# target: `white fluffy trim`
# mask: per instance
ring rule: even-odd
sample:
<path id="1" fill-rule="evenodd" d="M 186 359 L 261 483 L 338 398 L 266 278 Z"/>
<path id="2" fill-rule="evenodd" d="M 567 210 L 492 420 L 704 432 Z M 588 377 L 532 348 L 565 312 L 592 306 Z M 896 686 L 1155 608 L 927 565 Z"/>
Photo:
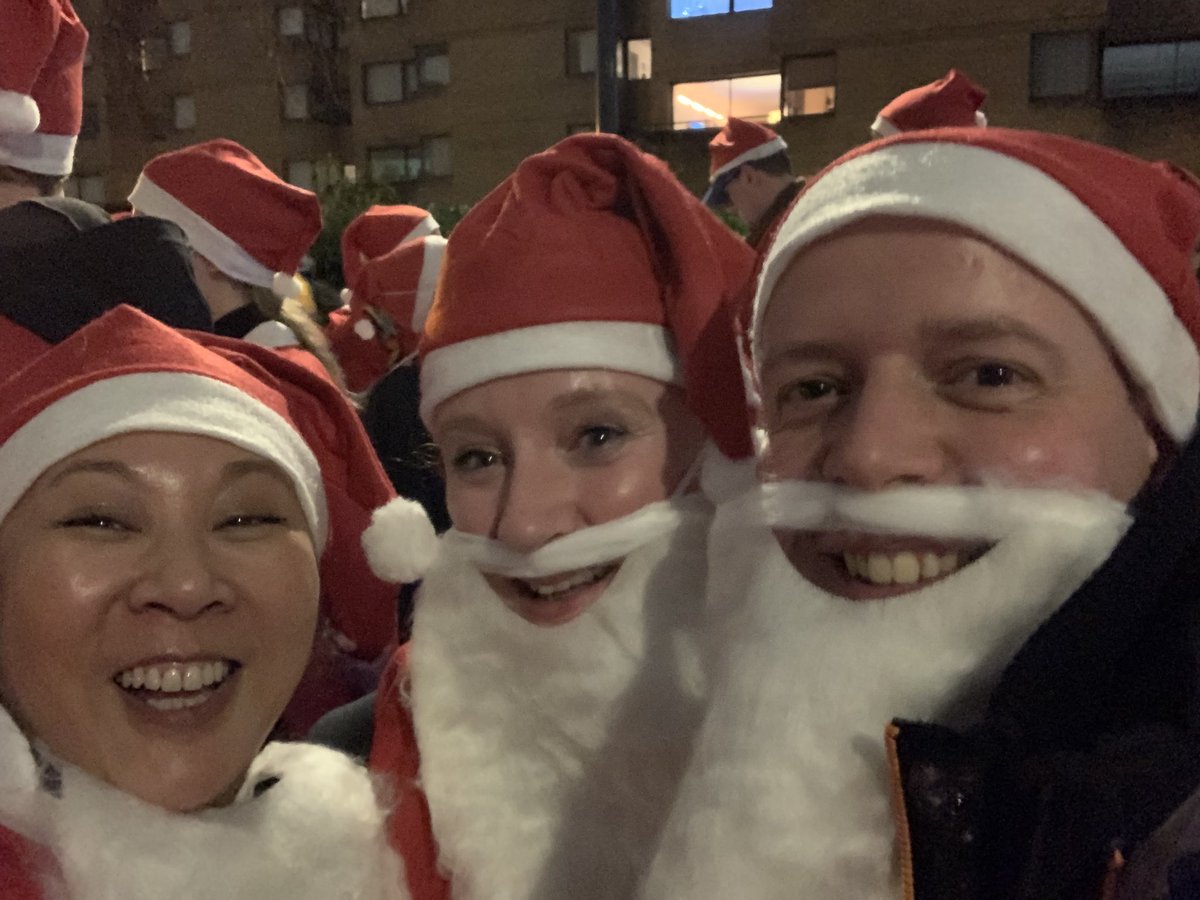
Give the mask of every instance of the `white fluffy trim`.
<path id="1" fill-rule="evenodd" d="M 2 90 L 0 94 L 0 132 L 19 134 L 28 134 L 36 131 L 40 123 L 40 113 L 36 102 L 28 95 L 12 91 Z"/>
<path id="2" fill-rule="evenodd" d="M 419 580 L 433 563 L 438 551 L 438 539 L 430 519 L 422 506 L 413 500 L 397 497 L 373 512 L 371 523 L 362 535 L 362 544 L 372 571 L 380 578 L 395 583 L 405 583 Z"/>
<path id="3" fill-rule="evenodd" d="M 284 299 L 299 298 L 304 294 L 304 285 L 298 277 L 284 272 L 274 272 L 272 279 L 272 291 L 276 296 Z"/>

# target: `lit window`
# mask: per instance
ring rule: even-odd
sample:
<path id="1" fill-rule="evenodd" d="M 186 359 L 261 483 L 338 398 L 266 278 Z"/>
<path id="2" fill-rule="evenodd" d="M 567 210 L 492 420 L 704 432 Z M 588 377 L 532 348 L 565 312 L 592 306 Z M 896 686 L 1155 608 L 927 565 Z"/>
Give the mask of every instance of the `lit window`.
<path id="1" fill-rule="evenodd" d="M 568 75 L 587 75 L 596 73 L 597 61 L 597 32 L 594 28 L 586 30 L 567 31 L 567 54 L 566 67 Z"/>
<path id="2" fill-rule="evenodd" d="M 646 80 L 652 77 L 651 59 L 652 55 L 652 47 L 650 38 L 643 39 L 631 39 L 624 41 L 618 50 L 616 72 L 618 78 L 626 78 L 630 80 Z"/>
<path id="3" fill-rule="evenodd" d="M 449 176 L 452 172 L 451 142 L 448 136 L 438 136 L 424 139 L 422 143 L 422 174 L 429 176 Z"/>
<path id="4" fill-rule="evenodd" d="M 188 95 L 173 97 L 173 118 L 175 130 L 190 130 L 196 128 L 196 109 L 194 96 Z"/>
<path id="5" fill-rule="evenodd" d="M 671 0 L 670 11 L 671 18 L 693 18 L 710 15 L 768 9 L 772 8 L 772 0 Z"/>
<path id="6" fill-rule="evenodd" d="M 406 1 L 402 4 L 401 0 L 361 0 L 360 9 L 361 18 L 366 19 L 399 15 L 403 6 L 407 6 Z"/>
<path id="7" fill-rule="evenodd" d="M 388 147 L 368 150 L 368 164 L 372 181 L 381 182 L 410 181 L 419 178 L 421 170 L 421 148 L 403 147 Z"/>
<path id="8" fill-rule="evenodd" d="M 355 183 L 357 180 L 357 166 L 353 164 L 347 164 L 343 166 L 342 175 L 345 180 L 351 183 Z"/>
<path id="9" fill-rule="evenodd" d="M 784 101 L 783 116 L 819 115 L 833 112 L 836 100 L 836 58 L 832 53 L 823 55 L 799 57 L 786 60 L 784 66 Z"/>
<path id="10" fill-rule="evenodd" d="M 314 167 L 312 162 L 306 161 L 297 161 L 288 163 L 287 170 L 287 181 L 291 184 L 311 191 L 314 186 Z"/>
<path id="11" fill-rule="evenodd" d="M 177 56 L 184 56 L 191 53 L 191 32 L 190 21 L 180 21 L 169 24 L 169 42 L 172 55 Z"/>
<path id="12" fill-rule="evenodd" d="M 284 90 L 284 118 L 288 120 L 304 120 L 309 118 L 309 90 L 307 84 L 287 85 Z"/>
<path id="13" fill-rule="evenodd" d="M 450 83 L 450 61 L 445 45 L 417 47 L 417 58 L 419 65 L 419 85 L 421 89 L 446 86 Z"/>
<path id="14" fill-rule="evenodd" d="M 777 122 L 780 116 L 780 97 L 781 75 L 772 74 L 690 83 L 681 83 L 673 86 L 673 122 L 676 129 L 723 127 L 730 116 L 761 122 Z"/>
<path id="15" fill-rule="evenodd" d="M 370 64 L 364 67 L 364 97 L 367 104 L 383 104 L 403 101 L 405 94 L 405 64 L 399 62 Z"/>
<path id="16" fill-rule="evenodd" d="M 1091 32 L 1034 33 L 1031 37 L 1030 73 L 1029 89 L 1031 98 L 1077 97 L 1089 94 L 1095 79 L 1096 39 Z"/>
<path id="17" fill-rule="evenodd" d="M 144 38 L 139 44 L 139 68 L 144 73 L 155 71 L 161 67 L 167 56 L 167 42 L 165 38 L 160 37 Z"/>
<path id="18" fill-rule="evenodd" d="M 78 180 L 78 193 L 79 199 L 92 204 L 103 206 L 107 200 L 106 193 L 105 178 L 99 174 L 91 176 L 80 176 Z"/>
<path id="19" fill-rule="evenodd" d="M 1200 41 L 1143 44 L 1107 47 L 1103 52 L 1102 75 L 1101 83 L 1103 96 L 1108 99 L 1132 97 L 1200 95 Z"/>
<path id="20" fill-rule="evenodd" d="M 286 37 L 303 37 L 305 33 L 304 10 L 297 6 L 288 6 L 278 10 L 278 27 L 280 35 Z"/>

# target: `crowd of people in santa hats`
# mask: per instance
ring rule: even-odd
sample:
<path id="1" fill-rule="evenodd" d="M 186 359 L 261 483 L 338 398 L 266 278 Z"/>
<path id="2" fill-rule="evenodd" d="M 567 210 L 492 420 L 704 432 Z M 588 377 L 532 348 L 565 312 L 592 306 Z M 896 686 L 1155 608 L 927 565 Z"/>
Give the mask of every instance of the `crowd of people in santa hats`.
<path id="1" fill-rule="evenodd" d="M 248 149 L 223 138 L 165 152 L 147 162 L 120 217 L 59 195 L 79 129 L 85 29 L 67 0 L 0 0 L 0 745 L 0 896 L 16 898 L 597 898 L 1185 898 L 1200 892 L 1200 671 L 1194 598 L 1200 582 L 1200 283 L 1200 183 L 1186 171 L 1064 136 L 985 127 L 984 90 L 958 71 L 898 95 L 874 119 L 871 140 L 806 180 L 793 174 L 786 141 L 765 124 L 731 118 L 710 143 L 710 187 L 696 199 L 661 161 L 616 135 L 576 135 L 526 159 L 445 236 L 425 209 L 371 206 L 342 232 L 343 307 L 324 315 L 300 269 L 323 224 L 317 196 L 283 181 Z M 381 402 L 409 419 L 402 456 L 429 440 L 438 451 L 444 535 L 373 446 L 366 423 Z M 743 240 L 711 213 L 731 209 L 750 229 Z M 411 627 L 398 621 L 400 591 L 412 605 Z"/>

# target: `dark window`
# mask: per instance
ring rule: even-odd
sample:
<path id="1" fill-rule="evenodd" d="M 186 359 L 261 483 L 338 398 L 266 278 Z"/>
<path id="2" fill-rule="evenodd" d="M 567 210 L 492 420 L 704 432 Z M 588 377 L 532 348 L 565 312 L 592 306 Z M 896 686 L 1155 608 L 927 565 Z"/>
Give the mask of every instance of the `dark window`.
<path id="1" fill-rule="evenodd" d="M 377 18 L 395 16 L 407 11 L 407 0 L 360 0 L 360 16 L 364 19 Z"/>
<path id="2" fill-rule="evenodd" d="M 373 149 L 368 151 L 368 166 L 371 179 L 377 182 L 415 181 L 421 174 L 422 152 L 421 147 L 393 146 Z"/>
<path id="3" fill-rule="evenodd" d="M 1103 52 L 1102 75 L 1102 94 L 1107 99 L 1135 97 L 1200 95 L 1200 41 L 1167 43 L 1140 44 L 1106 47 Z"/>
<path id="4" fill-rule="evenodd" d="M 402 101 L 406 95 L 405 86 L 405 62 L 384 62 L 364 65 L 364 99 L 369 104 L 384 104 Z"/>
<path id="5" fill-rule="evenodd" d="M 433 136 L 422 139 L 421 170 L 420 174 L 432 177 L 444 177 L 452 174 L 452 163 L 451 142 L 449 136 Z"/>
<path id="6" fill-rule="evenodd" d="M 1085 96 L 1090 93 L 1095 80 L 1096 38 L 1091 32 L 1056 32 L 1032 34 L 1031 39 L 1029 92 L 1032 99 L 1041 99 Z"/>
<path id="7" fill-rule="evenodd" d="M 567 46 L 566 71 L 570 75 L 590 75 L 596 73 L 597 63 L 597 32 L 594 28 L 585 30 L 573 30 L 566 32 Z"/>
<path id="8" fill-rule="evenodd" d="M 785 60 L 783 74 L 783 116 L 819 115 L 833 112 L 836 101 L 836 58 L 834 54 L 797 57 Z"/>
<path id="9" fill-rule="evenodd" d="M 98 103 L 84 103 L 82 110 L 82 120 L 79 138 L 85 140 L 95 139 L 100 136 L 101 124 Z"/>

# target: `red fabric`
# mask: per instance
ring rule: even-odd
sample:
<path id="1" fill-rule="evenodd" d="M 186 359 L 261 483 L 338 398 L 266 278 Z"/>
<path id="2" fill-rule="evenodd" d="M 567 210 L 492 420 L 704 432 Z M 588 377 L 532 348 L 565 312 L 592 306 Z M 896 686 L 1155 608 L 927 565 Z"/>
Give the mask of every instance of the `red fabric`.
<path id="1" fill-rule="evenodd" d="M 83 63 L 89 35 L 69 0 L 40 0 L 57 8 L 59 17 L 55 42 L 32 90 L 33 99 L 37 102 L 41 116 L 40 133 L 54 135 L 77 136 L 81 130 L 83 103 Z M 63 175 L 70 171 L 69 165 L 63 169 Z"/>
<path id="2" fill-rule="evenodd" d="M 45 900 L 46 896 L 41 886 L 43 874 L 54 872 L 57 868 L 56 864 L 48 850 L 27 840 L 13 831 L 0 827 L 0 897 L 4 900 Z"/>
<path id="3" fill-rule="evenodd" d="M 750 430 L 728 309 L 751 276 L 756 254 L 677 181 L 665 163 L 615 135 L 588 134 L 571 137 L 526 161 L 461 220 L 450 239 L 441 278 L 421 339 L 420 355 L 470 339 L 537 325 L 607 321 L 659 325 L 668 329 L 683 370 L 686 401 L 728 458 L 741 458 L 750 454 Z"/>
<path id="4" fill-rule="evenodd" d="M 6 24 L 0 31 L 0 90 L 13 92 L 31 98 L 32 90 L 56 40 L 60 17 L 58 5 L 44 0 L 0 0 L 0 20 Z M 18 132 L 6 121 L 0 118 L 0 132 L 27 133 L 24 127 Z"/>
<path id="5" fill-rule="evenodd" d="M 314 193 L 284 182 L 247 149 L 231 140 L 218 139 L 161 154 L 146 164 L 141 176 L 170 195 L 232 240 L 259 263 L 273 272 L 296 273 L 304 255 L 314 242 L 322 227 L 320 204 Z"/>
<path id="6" fill-rule="evenodd" d="M 862 146 L 839 158 L 809 182 L 810 186 L 838 165 L 895 143 L 949 142 L 973 146 L 1008 156 L 1042 170 L 1076 196 L 1115 235 L 1166 293 L 1176 314 L 1194 340 L 1200 344 L 1200 288 L 1193 264 L 1193 237 L 1200 232 L 1200 188 L 1195 177 L 1168 163 L 1150 163 L 1110 148 L 1055 134 L 996 128 L 965 127 L 901 134 Z"/>
<path id="7" fill-rule="evenodd" d="M 904 92 L 886 105 L 878 115 L 902 131 L 909 131 L 945 127 L 971 127 L 977 125 L 976 114 L 987 97 L 987 91 L 956 69 L 951 69 L 945 76 L 933 82 Z"/>
<path id="8" fill-rule="evenodd" d="M 439 232 L 439 224 L 426 210 L 411 205 L 373 205 L 350 222 L 342 234 L 341 243 L 343 275 L 345 284 L 351 287 L 357 280 L 364 262 L 383 256 L 402 244 L 415 239 Z"/>
<path id="9" fill-rule="evenodd" d="M 779 140 L 779 135 L 772 129 L 764 125 L 733 117 L 727 123 L 708 144 L 710 163 L 710 177 L 715 176 L 723 168 L 733 163 L 746 154 L 756 150 L 766 144 Z"/>
<path id="10" fill-rule="evenodd" d="M 450 895 L 450 885 L 437 868 L 437 853 L 426 799 L 418 784 L 420 759 L 410 711 L 402 701 L 401 685 L 408 679 L 408 648 L 406 644 L 396 650 L 381 680 L 375 706 L 373 739 L 368 765 L 371 772 L 388 777 L 394 791 L 393 808 L 389 823 L 389 838 L 393 848 L 404 859 L 411 900 L 446 900 Z"/>
<path id="11" fill-rule="evenodd" d="M 421 294 L 422 278 L 430 285 L 442 263 L 446 241 L 439 236 L 427 236 L 408 241 L 375 258 L 367 260 L 360 268 L 357 280 L 353 282 L 349 308 L 330 320 L 326 333 L 343 370 L 348 388 L 356 392 L 366 391 L 401 359 L 416 350 L 420 329 L 414 330 L 415 309 L 428 310 L 432 297 Z M 370 336 L 364 337 L 357 330 L 365 327 Z"/>

